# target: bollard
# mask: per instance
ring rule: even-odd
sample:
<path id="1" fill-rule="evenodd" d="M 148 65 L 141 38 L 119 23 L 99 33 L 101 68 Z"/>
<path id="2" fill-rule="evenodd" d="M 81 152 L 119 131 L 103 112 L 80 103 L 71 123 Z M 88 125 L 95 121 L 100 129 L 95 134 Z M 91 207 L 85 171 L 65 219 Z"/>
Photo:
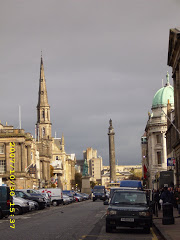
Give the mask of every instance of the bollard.
<path id="1" fill-rule="evenodd" d="M 162 223 L 163 225 L 167 225 L 174 224 L 173 209 L 173 205 L 170 203 L 164 203 L 163 206 L 163 214 Z"/>

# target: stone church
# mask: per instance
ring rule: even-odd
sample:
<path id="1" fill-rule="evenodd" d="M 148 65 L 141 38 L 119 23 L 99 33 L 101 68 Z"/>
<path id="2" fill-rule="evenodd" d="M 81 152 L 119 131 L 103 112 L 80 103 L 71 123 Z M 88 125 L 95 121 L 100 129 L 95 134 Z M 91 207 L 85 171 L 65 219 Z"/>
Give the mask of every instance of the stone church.
<path id="1" fill-rule="evenodd" d="M 16 189 L 28 188 L 49 187 L 55 182 L 57 186 L 62 187 L 60 188 L 71 190 L 75 185 L 75 165 L 76 161 L 75 154 L 66 154 L 64 146 L 64 135 L 62 139 L 52 138 L 50 115 L 50 106 L 48 102 L 48 98 L 44 70 L 43 60 L 41 55 L 40 70 L 39 87 L 37 109 L 37 121 L 35 129 L 35 138 L 29 133 L 25 133 L 24 129 L 14 129 L 13 126 L 9 126 L 8 124 L 4 125 L 0 123 L 0 185 L 5 184 L 10 185 L 10 168 L 11 163 L 10 152 L 10 142 L 15 142 L 15 173 L 14 171 L 15 178 L 14 182 Z M 53 165 L 53 182 L 50 174 L 50 165 Z"/>
<path id="2" fill-rule="evenodd" d="M 42 55 L 41 58 L 40 70 L 39 89 L 38 95 L 37 114 L 36 133 L 36 137 L 35 135 L 37 150 L 39 151 L 40 167 L 40 171 L 41 187 L 44 187 L 50 184 L 50 163 L 52 156 L 52 141 L 51 130 L 50 111 L 50 105 L 49 107 L 45 78 L 44 69 Z"/>

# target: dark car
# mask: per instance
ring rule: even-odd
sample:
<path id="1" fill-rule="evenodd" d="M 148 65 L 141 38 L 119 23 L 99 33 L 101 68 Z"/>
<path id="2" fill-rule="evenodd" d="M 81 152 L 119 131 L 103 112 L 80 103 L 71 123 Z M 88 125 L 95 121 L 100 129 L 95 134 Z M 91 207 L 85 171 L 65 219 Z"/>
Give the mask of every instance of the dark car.
<path id="1" fill-rule="evenodd" d="M 106 195 L 106 191 L 105 186 L 101 186 L 97 185 L 98 186 L 94 186 L 93 190 L 93 194 L 92 195 L 93 201 L 97 200 L 98 199 L 105 201 L 107 197 Z"/>
<path id="2" fill-rule="evenodd" d="M 27 200 L 28 199 L 34 201 L 38 203 L 38 209 L 44 209 L 46 205 L 46 201 L 45 200 L 42 196 L 43 195 L 37 194 L 38 195 L 34 194 L 32 195 L 28 193 L 26 193 L 20 190 L 15 190 L 15 194 L 18 198 L 19 197 L 23 198 Z"/>
<path id="3" fill-rule="evenodd" d="M 5 186 L 0 186 L 0 219 L 2 219 L 2 218 L 10 215 L 10 202 L 12 202 L 12 197 L 10 195 L 10 188 Z"/>
<path id="4" fill-rule="evenodd" d="M 147 200 L 146 192 L 137 190 L 116 190 L 113 195 L 109 206 L 107 211 L 106 222 L 106 232 L 112 232 L 112 230 L 117 228 L 118 227 L 128 227 L 132 228 L 137 227 L 141 227 L 145 230 L 146 234 L 150 232 L 150 228 L 152 225 L 152 211 L 149 203 Z"/>

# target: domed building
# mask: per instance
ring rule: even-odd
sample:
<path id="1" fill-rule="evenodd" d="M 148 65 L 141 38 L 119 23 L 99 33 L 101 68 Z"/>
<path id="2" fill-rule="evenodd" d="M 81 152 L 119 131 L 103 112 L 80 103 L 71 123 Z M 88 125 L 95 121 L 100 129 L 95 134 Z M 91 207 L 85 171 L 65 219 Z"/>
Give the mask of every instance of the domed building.
<path id="1" fill-rule="evenodd" d="M 155 177 L 158 172 L 165 171 L 167 170 L 167 157 L 166 140 L 166 136 L 165 136 L 167 129 L 167 108 L 168 102 L 172 109 L 174 108 L 174 90 L 172 86 L 170 85 L 169 80 L 169 76 L 168 71 L 166 77 L 167 81 L 165 85 L 165 86 L 159 89 L 154 96 L 151 109 L 153 113 L 149 113 L 149 119 L 148 119 L 145 131 L 146 131 L 147 143 L 147 153 L 146 158 L 147 158 L 145 163 L 147 171 L 148 187 L 152 189 L 156 188 Z"/>

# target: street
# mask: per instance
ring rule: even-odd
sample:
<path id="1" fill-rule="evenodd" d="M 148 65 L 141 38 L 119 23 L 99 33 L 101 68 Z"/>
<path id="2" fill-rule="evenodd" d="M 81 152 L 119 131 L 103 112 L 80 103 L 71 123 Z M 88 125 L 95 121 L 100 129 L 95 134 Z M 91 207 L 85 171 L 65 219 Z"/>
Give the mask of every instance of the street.
<path id="1" fill-rule="evenodd" d="M 116 230 L 112 233 L 105 233 L 105 215 L 107 206 L 103 205 L 103 201 L 94 201 L 90 200 L 81 202 L 68 205 L 63 205 L 56 207 L 52 207 L 22 215 L 15 216 L 15 229 L 11 229 L 10 227 L 9 219 L 4 219 L 0 220 L 0 233 L 1 239 L 6 240 L 11 240 L 9 239 L 18 240 L 22 239 L 29 240 L 42 240 L 58 239 L 65 240 L 114 240 L 118 239 L 139 240 L 143 239 L 148 240 L 154 240 L 161 239 L 154 231 L 152 228 L 150 234 L 146 234 L 140 229 L 126 229 Z"/>

